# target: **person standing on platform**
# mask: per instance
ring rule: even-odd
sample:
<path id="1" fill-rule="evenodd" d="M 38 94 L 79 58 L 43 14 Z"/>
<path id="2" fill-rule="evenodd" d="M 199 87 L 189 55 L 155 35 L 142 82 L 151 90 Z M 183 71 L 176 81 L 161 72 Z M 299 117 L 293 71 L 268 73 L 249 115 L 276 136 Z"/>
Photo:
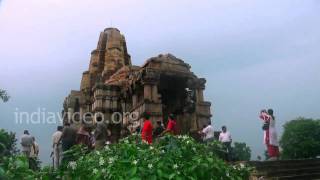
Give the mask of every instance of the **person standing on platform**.
<path id="1" fill-rule="evenodd" d="M 57 130 L 52 136 L 53 145 L 52 143 L 53 153 L 53 165 L 54 169 L 56 169 L 61 165 L 63 154 L 62 148 L 62 144 L 60 140 L 61 138 L 63 127 L 58 125 Z"/>
<path id="2" fill-rule="evenodd" d="M 67 151 L 68 150 L 74 145 L 76 144 L 76 142 L 77 130 L 75 128 L 71 127 L 72 126 L 68 123 L 66 123 L 63 129 L 61 137 L 62 148 L 63 152 Z"/>
<path id="3" fill-rule="evenodd" d="M 76 144 L 83 145 L 87 147 L 91 150 L 93 147 L 92 138 L 90 128 L 85 125 L 82 125 L 82 127 L 80 127 L 77 133 L 76 138 Z"/>
<path id="4" fill-rule="evenodd" d="M 28 158 L 30 157 L 31 149 L 33 145 L 33 139 L 31 135 L 30 135 L 28 130 L 24 130 L 24 132 L 22 136 L 21 137 L 20 143 L 22 148 L 22 150 L 21 150 L 23 154 L 27 156 Z"/>
<path id="5" fill-rule="evenodd" d="M 171 135 L 175 135 L 177 134 L 176 125 L 176 120 L 174 115 L 172 114 L 170 114 L 169 117 L 169 119 L 166 130 L 164 131 L 163 131 L 162 135 L 168 133 L 173 134 Z"/>
<path id="6" fill-rule="evenodd" d="M 201 134 L 203 134 L 204 138 L 203 137 L 204 142 L 208 143 L 209 142 L 213 141 L 214 139 L 214 130 L 212 124 L 211 126 L 211 121 L 209 121 L 207 126 L 202 130 Z"/>
<path id="7" fill-rule="evenodd" d="M 227 131 L 227 127 L 226 126 L 222 126 L 222 131 L 219 136 L 219 141 L 222 142 L 225 147 L 225 148 L 227 152 L 227 160 L 230 161 L 231 159 L 231 146 L 232 140 L 231 135 L 229 131 Z"/>
<path id="8" fill-rule="evenodd" d="M 267 110 L 269 117 L 270 115 L 268 134 L 269 137 L 268 138 L 267 147 L 269 156 L 269 160 L 277 160 L 279 157 L 279 145 L 278 140 L 277 133 L 275 125 L 275 119 L 272 108 Z"/>
<path id="9" fill-rule="evenodd" d="M 34 136 L 32 136 L 33 144 L 31 148 L 29 161 L 30 167 L 30 169 L 35 170 L 37 170 L 39 168 L 38 165 L 39 148 L 39 146 L 37 142 L 36 141 Z"/>
<path id="10" fill-rule="evenodd" d="M 157 121 L 157 126 L 154 131 L 153 134 L 154 138 L 156 138 L 161 135 L 164 130 L 164 128 L 161 121 Z"/>
<path id="11" fill-rule="evenodd" d="M 108 135 L 107 126 L 104 122 L 98 122 L 96 128 L 94 132 L 95 144 L 94 146 L 96 150 L 102 149 L 104 147 L 107 140 Z"/>
<path id="12" fill-rule="evenodd" d="M 144 117 L 144 121 L 142 130 L 141 135 L 142 140 L 147 142 L 148 144 L 152 144 L 152 138 L 153 138 L 152 136 L 153 128 L 152 124 L 150 120 L 150 115 L 149 113 L 145 113 Z"/>

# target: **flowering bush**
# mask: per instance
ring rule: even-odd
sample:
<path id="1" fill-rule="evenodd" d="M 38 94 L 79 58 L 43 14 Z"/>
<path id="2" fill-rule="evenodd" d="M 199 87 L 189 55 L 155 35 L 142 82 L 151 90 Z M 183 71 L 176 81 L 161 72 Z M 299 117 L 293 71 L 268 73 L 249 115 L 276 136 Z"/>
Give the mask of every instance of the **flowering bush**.
<path id="1" fill-rule="evenodd" d="M 157 140 L 152 146 L 141 141 L 137 134 L 121 140 L 118 144 L 107 145 L 102 151 L 95 151 L 88 153 L 84 150 L 80 151 L 78 146 L 69 153 L 73 153 L 71 160 L 56 172 L 47 171 L 45 174 L 43 170 L 41 175 L 42 179 L 49 179 L 53 177 L 57 178 L 66 176 L 72 179 L 220 179 L 247 179 L 249 175 L 249 169 L 243 165 L 236 165 L 232 166 L 227 164 L 219 158 L 209 149 L 207 145 L 197 143 L 191 138 L 187 136 L 166 136 Z"/>
<path id="2" fill-rule="evenodd" d="M 29 165 L 28 158 L 24 156 L 8 156 L 10 157 L 5 157 L 3 158 L 1 163 L 0 164 L 0 179 L 11 179 L 20 179 L 33 180 L 35 177 L 35 172 L 29 169 Z"/>
<path id="3" fill-rule="evenodd" d="M 85 149 L 78 146 L 71 149 L 67 154 L 69 161 L 65 164 L 57 171 L 53 171 L 52 168 L 47 167 L 31 176 L 40 179 L 130 179 L 195 179 L 215 179 L 219 180 L 248 179 L 250 171 L 250 169 L 243 164 L 235 165 L 229 165 L 220 158 L 212 151 L 212 147 L 219 147 L 219 144 L 210 145 L 201 144 L 196 142 L 191 138 L 187 136 L 166 136 L 157 140 L 154 144 L 150 145 L 141 141 L 139 136 L 133 135 L 122 140 L 118 143 L 105 146 L 103 150 L 89 152 Z"/>

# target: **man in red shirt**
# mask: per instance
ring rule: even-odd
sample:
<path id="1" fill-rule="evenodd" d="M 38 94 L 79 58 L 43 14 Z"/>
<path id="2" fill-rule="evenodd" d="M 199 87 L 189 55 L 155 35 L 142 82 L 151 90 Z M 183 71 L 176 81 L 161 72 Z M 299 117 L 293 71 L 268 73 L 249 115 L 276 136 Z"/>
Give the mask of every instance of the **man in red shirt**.
<path id="1" fill-rule="evenodd" d="M 169 117 L 169 119 L 166 130 L 161 134 L 169 133 L 175 135 L 176 133 L 176 119 L 175 119 L 173 114 L 170 114 Z"/>
<path id="2" fill-rule="evenodd" d="M 150 118 L 150 114 L 148 113 L 147 112 L 144 116 L 144 122 L 142 130 L 141 135 L 142 140 L 148 142 L 146 143 L 151 144 L 152 142 L 152 137 L 153 127 L 151 121 L 149 120 Z"/>

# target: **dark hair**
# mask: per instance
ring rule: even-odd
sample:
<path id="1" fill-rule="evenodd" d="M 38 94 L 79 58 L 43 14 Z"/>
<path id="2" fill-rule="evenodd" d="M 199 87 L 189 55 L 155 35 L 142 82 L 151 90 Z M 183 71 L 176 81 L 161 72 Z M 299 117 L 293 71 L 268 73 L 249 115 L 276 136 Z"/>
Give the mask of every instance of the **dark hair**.
<path id="1" fill-rule="evenodd" d="M 208 125 L 211 125 L 211 121 L 208 121 Z"/>
<path id="2" fill-rule="evenodd" d="M 275 119 L 275 118 L 273 114 L 274 113 L 273 109 L 268 109 L 268 111 L 267 111 L 270 116 L 271 116 L 274 121 Z"/>
<path id="3" fill-rule="evenodd" d="M 150 118 L 150 113 L 149 112 L 145 112 L 143 116 L 145 119 L 149 120 Z"/>
<path id="4" fill-rule="evenodd" d="M 24 130 L 24 134 L 28 134 L 29 136 L 29 131 L 28 130 Z"/>
<path id="5" fill-rule="evenodd" d="M 226 126 L 222 126 L 222 129 L 226 129 L 227 127 Z"/>
<path id="6" fill-rule="evenodd" d="M 63 127 L 61 126 L 57 126 L 57 130 L 60 131 L 64 130 L 63 129 Z"/>
<path id="7" fill-rule="evenodd" d="M 175 119 L 175 115 L 174 114 L 170 114 L 169 117 L 172 121 L 173 120 Z"/>
<path id="8" fill-rule="evenodd" d="M 266 109 L 262 109 L 260 112 L 262 113 L 263 112 L 267 113 Z"/>

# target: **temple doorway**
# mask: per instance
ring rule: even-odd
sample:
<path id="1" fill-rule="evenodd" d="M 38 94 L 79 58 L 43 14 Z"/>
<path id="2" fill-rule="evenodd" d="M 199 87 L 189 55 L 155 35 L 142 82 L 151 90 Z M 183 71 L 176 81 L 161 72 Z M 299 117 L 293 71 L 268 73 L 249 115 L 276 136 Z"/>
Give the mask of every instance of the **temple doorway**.
<path id="1" fill-rule="evenodd" d="M 169 114 L 173 113 L 176 117 L 177 121 L 177 130 L 179 133 L 184 132 L 184 125 L 186 124 L 184 121 L 185 117 L 184 119 L 185 112 L 184 112 L 187 101 L 186 101 L 188 96 L 187 87 L 187 78 L 183 77 L 165 75 L 161 75 L 160 77 L 159 92 L 161 95 L 162 105 L 163 121 L 166 126 L 167 123 Z"/>

